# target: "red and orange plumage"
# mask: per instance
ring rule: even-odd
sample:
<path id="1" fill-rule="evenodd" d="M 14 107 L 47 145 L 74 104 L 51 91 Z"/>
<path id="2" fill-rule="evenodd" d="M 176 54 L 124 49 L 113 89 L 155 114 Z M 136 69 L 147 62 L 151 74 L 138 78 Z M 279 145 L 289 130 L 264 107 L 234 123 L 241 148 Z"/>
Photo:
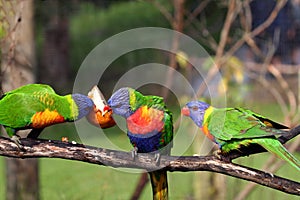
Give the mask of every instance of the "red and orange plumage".
<path id="1" fill-rule="evenodd" d="M 63 116 L 61 115 L 56 111 L 51 111 L 48 109 L 47 109 L 44 111 L 37 112 L 32 116 L 31 121 L 31 125 L 29 125 L 33 128 L 43 128 L 50 125 L 59 123 L 63 123 L 65 120 Z"/>
<path id="2" fill-rule="evenodd" d="M 161 110 L 154 109 L 150 107 L 149 109 L 148 106 L 142 106 L 136 110 L 131 116 L 126 119 L 127 123 L 127 127 L 130 132 L 134 134 L 147 134 L 154 131 L 159 132 L 163 131 L 164 125 L 164 112 Z"/>

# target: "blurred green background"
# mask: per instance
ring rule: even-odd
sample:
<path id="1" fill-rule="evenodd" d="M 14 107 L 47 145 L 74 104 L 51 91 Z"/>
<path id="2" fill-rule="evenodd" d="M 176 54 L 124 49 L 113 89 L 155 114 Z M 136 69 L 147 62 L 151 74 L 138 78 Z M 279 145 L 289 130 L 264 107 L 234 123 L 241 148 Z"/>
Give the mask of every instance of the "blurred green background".
<path id="1" fill-rule="evenodd" d="M 300 61 L 298 33 L 300 19 L 297 12 L 300 6 L 296 1 L 242 1 L 186 0 L 178 1 L 164 0 L 142 1 L 60 0 L 33 1 L 32 7 L 33 17 L 34 42 L 36 53 L 36 66 L 35 72 L 36 82 L 47 83 L 54 87 L 59 94 L 71 93 L 77 71 L 85 58 L 92 49 L 107 38 L 124 31 L 139 27 L 162 27 L 176 30 L 189 36 L 201 44 L 219 67 L 223 80 L 214 81 L 215 89 L 213 93 L 201 92 L 198 99 L 217 102 L 226 99 L 226 106 L 240 106 L 248 108 L 292 127 L 299 124 L 300 118 L 299 112 L 300 104 L 298 73 Z M 49 158 L 39 159 L 39 173 L 40 199 L 130 199 L 140 177 L 140 173 L 89 164 L 81 162 Z M 242 198 L 236 196 L 244 191 L 248 182 L 234 178 L 207 172 L 171 172 L 169 177 L 170 199 L 274 199 L 298 199 L 298 197 L 290 195 L 261 186 L 257 186 Z M 98 84 L 107 99 L 112 94 L 114 86 L 123 74 L 136 66 L 147 63 L 160 63 L 171 66 L 184 75 L 197 92 L 203 80 L 195 71 L 192 66 L 167 52 L 150 49 L 143 49 L 128 53 L 115 60 L 106 70 Z M 87 136 L 84 140 L 78 135 L 74 124 L 60 124 L 44 130 L 40 138 L 60 140 L 62 136 L 67 136 L 71 141 L 103 147 L 108 144 L 94 141 L 108 140 L 118 148 L 125 151 L 130 151 L 131 147 L 125 133 L 117 127 Z M 201 149 L 203 137 L 199 130 L 194 136 L 195 127 L 190 120 L 180 117 L 180 105 L 190 100 L 191 96 L 176 97 L 171 91 L 167 96 L 166 103 L 174 114 L 175 120 L 179 120 L 184 132 L 189 139 L 195 137 L 191 146 L 183 154 L 190 155 L 208 152 L 212 149 Z M 18 1 L 13 1 L 10 5 L 5 7 L 5 3 L 1 2 L 0 13 L 2 18 L 0 33 L 2 40 L 8 40 L 9 31 L 14 31 L 12 22 L 6 21 L 7 15 L 11 17 L 18 13 Z M 240 164 L 261 169 L 271 156 L 267 153 L 234 160 Z M 300 174 L 285 162 L 274 174 L 300 182 Z M 6 199 L 5 158 L 0 158 L 0 199 Z M 253 31 L 267 20 L 276 5 L 280 11 L 261 32 L 246 39 L 245 34 Z M 163 95 L 163 86 L 150 84 L 139 89 L 148 94 Z M 208 74 L 214 67 L 211 62 L 200 60 L 203 70 Z M 151 199 L 151 189 L 148 183 L 140 199 Z M 2 61 L 8 56 L 2 46 Z M 199 59 L 184 54 L 183 59 Z M 184 146 L 185 140 L 176 144 L 177 148 Z M 299 143 L 298 137 L 287 144 Z M 300 159 L 299 148 L 293 154 Z M 270 165 L 275 165 L 280 160 L 276 159 Z M 95 128 L 86 129 L 97 132 Z"/>

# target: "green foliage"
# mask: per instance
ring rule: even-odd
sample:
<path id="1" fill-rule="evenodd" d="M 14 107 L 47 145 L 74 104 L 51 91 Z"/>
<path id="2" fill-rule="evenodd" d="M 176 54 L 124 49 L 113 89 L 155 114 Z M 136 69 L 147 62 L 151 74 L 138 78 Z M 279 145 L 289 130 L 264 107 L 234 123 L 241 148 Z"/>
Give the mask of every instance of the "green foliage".
<path id="1" fill-rule="evenodd" d="M 83 61 L 90 52 L 92 50 L 103 41 L 114 35 L 127 30 L 140 27 L 164 27 L 169 28 L 169 23 L 156 7 L 154 7 L 151 3 L 139 1 L 132 1 L 128 2 L 122 2 L 112 3 L 107 9 L 96 7 L 92 4 L 82 2 L 77 12 L 76 11 L 70 18 L 70 36 L 71 46 L 70 50 L 71 64 L 75 74 Z M 113 61 L 102 76 L 99 82 L 100 89 L 104 91 L 104 95 L 107 96 L 111 95 L 109 92 L 115 84 L 116 81 L 127 71 L 133 67 L 146 63 L 151 63 L 156 62 L 161 63 L 166 60 L 166 55 L 160 51 L 152 49 L 142 49 L 126 53 Z M 101 88 L 101 85 L 105 85 L 105 88 Z"/>
<path id="2" fill-rule="evenodd" d="M 124 31 L 135 28 L 152 26 L 163 27 L 169 27 L 168 23 L 157 8 L 154 7 L 151 3 L 143 2 L 138 2 L 125 2 L 113 4 L 107 9 L 98 8 L 91 4 L 87 3 L 83 3 L 80 7 L 79 11 L 72 16 L 70 20 L 71 48 L 72 62 L 72 66 L 79 67 L 86 55 L 97 45 L 104 40 L 111 36 Z M 130 61 L 123 60 L 123 66 Z"/>

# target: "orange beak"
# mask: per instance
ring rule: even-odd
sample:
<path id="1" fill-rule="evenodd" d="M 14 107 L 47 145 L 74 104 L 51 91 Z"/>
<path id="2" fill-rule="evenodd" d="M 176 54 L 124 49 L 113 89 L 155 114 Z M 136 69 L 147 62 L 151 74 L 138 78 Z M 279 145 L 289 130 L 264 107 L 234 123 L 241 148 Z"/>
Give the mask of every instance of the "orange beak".
<path id="1" fill-rule="evenodd" d="M 190 116 L 190 112 L 189 108 L 185 106 L 185 108 L 184 106 L 181 110 L 181 113 L 186 116 Z"/>
<path id="2" fill-rule="evenodd" d="M 87 120 L 92 124 L 98 127 L 100 126 L 102 129 L 109 128 L 115 125 L 116 124 L 112 116 L 112 110 L 107 106 L 104 111 L 108 111 L 103 115 L 102 116 L 102 112 L 95 107 L 97 106 L 94 106 L 94 110 L 90 112 L 88 116 L 87 115 Z"/>

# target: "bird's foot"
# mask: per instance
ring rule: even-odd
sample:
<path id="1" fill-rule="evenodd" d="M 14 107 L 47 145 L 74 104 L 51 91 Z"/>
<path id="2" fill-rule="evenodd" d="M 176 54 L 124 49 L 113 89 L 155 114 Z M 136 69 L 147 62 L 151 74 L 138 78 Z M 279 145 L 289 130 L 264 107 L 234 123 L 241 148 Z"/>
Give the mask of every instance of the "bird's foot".
<path id="1" fill-rule="evenodd" d="M 220 160 L 227 162 L 231 162 L 230 158 L 227 156 L 226 157 L 226 153 L 225 153 L 221 150 L 219 149 L 215 151 L 214 150 L 213 155 L 219 159 Z"/>
<path id="2" fill-rule="evenodd" d="M 136 147 L 134 147 L 131 151 L 133 161 L 134 161 L 137 155 L 138 148 Z"/>
<path id="3" fill-rule="evenodd" d="M 11 139 L 17 146 L 20 150 L 25 150 L 25 149 L 20 140 L 21 137 L 18 135 L 13 135 L 11 138 Z"/>
<path id="4" fill-rule="evenodd" d="M 160 163 L 161 154 L 158 152 L 156 154 L 155 152 L 154 158 L 156 166 L 158 166 Z"/>
<path id="5" fill-rule="evenodd" d="M 273 179 L 274 177 L 274 176 L 271 172 L 267 172 L 267 174 L 269 174 Z"/>
<path id="6" fill-rule="evenodd" d="M 221 150 L 215 150 L 214 152 L 213 150 L 213 155 L 217 157 L 219 159 L 221 159 L 222 155 L 222 154 Z"/>
<path id="7" fill-rule="evenodd" d="M 223 156 L 223 152 L 219 149 L 214 151 L 213 150 L 213 155 L 217 157 L 218 159 L 223 160 L 224 154 Z"/>

